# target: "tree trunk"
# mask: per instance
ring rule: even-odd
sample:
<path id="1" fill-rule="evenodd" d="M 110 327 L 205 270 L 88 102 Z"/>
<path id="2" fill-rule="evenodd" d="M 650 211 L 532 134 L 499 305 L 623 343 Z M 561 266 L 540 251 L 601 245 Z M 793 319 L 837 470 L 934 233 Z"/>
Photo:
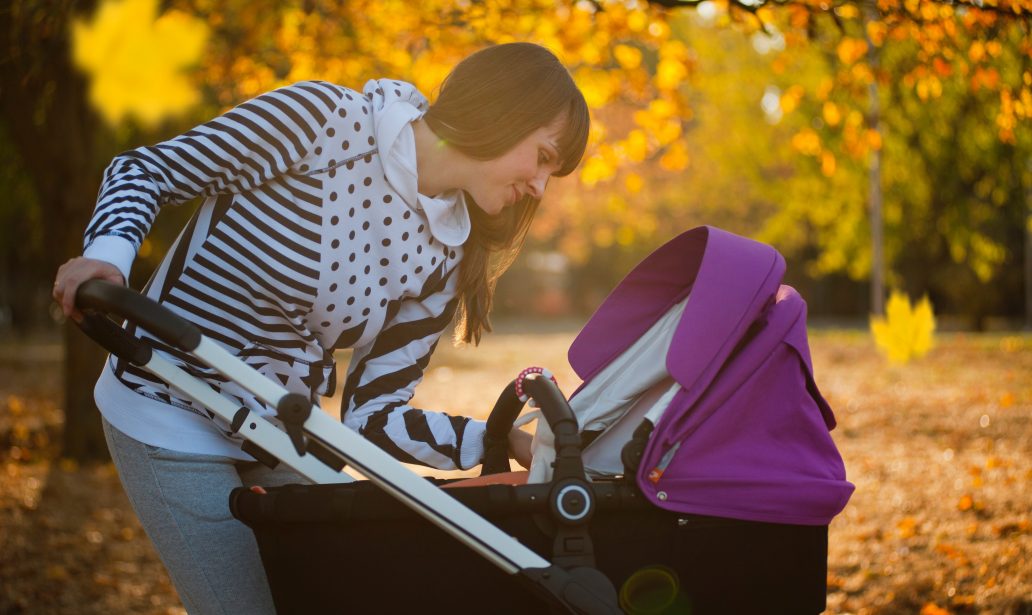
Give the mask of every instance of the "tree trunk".
<path id="1" fill-rule="evenodd" d="M 69 258 L 81 253 L 81 235 L 92 211 L 100 175 L 110 147 L 97 147 L 103 133 L 97 117 L 88 106 L 86 79 L 72 66 L 69 40 L 70 22 L 82 4 L 68 1 L 34 2 L 17 0 L 0 10 L 0 112 L 13 143 L 31 180 L 39 202 L 44 223 L 45 262 L 38 263 L 39 276 L 51 279 L 59 265 Z M 63 453 L 78 460 L 105 459 L 107 454 L 91 392 L 104 354 L 89 340 L 67 323 L 64 373 L 66 429 Z"/>
<path id="2" fill-rule="evenodd" d="M 1025 318 L 1024 327 L 1026 331 L 1032 331 L 1032 160 L 1028 160 L 1024 172 L 1024 187 L 1026 198 L 1026 209 L 1024 219 L 1024 256 Z"/>
<path id="3" fill-rule="evenodd" d="M 885 284 L 883 211 L 880 148 L 873 148 L 870 155 L 869 178 L 869 220 L 871 236 L 871 271 L 870 304 L 871 313 L 876 316 L 884 315 Z M 866 23 L 877 17 L 877 8 L 871 3 L 866 3 L 865 35 L 868 48 L 867 56 L 872 78 L 869 88 L 869 109 L 868 126 L 881 137 L 880 110 L 877 76 L 879 61 L 877 48 L 867 33 Z"/>
<path id="4" fill-rule="evenodd" d="M 93 388 L 103 363 L 105 352 L 70 321 L 65 324 L 64 334 L 65 346 L 64 379 L 65 383 L 65 420 L 62 444 L 62 456 L 78 460 L 107 460 L 108 453 L 100 422 L 100 416 L 93 399 Z"/>

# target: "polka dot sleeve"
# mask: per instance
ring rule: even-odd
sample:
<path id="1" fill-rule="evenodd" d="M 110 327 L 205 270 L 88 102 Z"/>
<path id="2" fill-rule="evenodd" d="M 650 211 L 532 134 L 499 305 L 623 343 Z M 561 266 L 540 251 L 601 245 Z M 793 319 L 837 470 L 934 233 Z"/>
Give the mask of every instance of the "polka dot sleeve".
<path id="1" fill-rule="evenodd" d="M 259 96 L 236 107 L 225 114 L 168 141 L 128 151 L 116 157 L 105 171 L 95 211 L 85 234 L 84 244 L 87 249 L 99 237 L 117 237 L 129 242 L 135 251 L 149 231 L 158 210 L 164 204 L 185 202 L 197 196 L 248 191 L 304 163 L 329 117 L 339 105 L 341 90 L 323 82 L 301 82 Z"/>

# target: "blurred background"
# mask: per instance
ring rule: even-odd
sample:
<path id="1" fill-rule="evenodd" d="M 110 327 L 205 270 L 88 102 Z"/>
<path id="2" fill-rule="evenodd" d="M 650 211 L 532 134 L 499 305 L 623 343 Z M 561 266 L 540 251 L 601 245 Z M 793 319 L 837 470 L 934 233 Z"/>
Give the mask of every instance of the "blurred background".
<path id="1" fill-rule="evenodd" d="M 881 315 L 890 290 L 915 300 L 926 296 L 940 329 L 1016 329 L 1032 325 L 1032 41 L 1028 0 L 937 2 L 918 0 L 838 1 L 521 0 L 400 2 L 395 0 L 307 1 L 116 0 L 89 2 L 13 0 L 0 10 L 2 117 L 0 135 L 0 333 L 10 337 L 53 328 L 60 319 L 48 297 L 56 266 L 81 252 L 81 236 L 105 165 L 119 151 L 171 137 L 263 91 L 302 79 L 322 79 L 360 88 L 368 78 L 409 79 L 430 97 L 451 66 L 474 49 L 493 43 L 524 39 L 545 45 L 562 57 L 584 92 L 594 117 L 590 148 L 578 173 L 552 186 L 522 257 L 499 285 L 498 316 L 584 319 L 637 260 L 678 233 L 705 223 L 773 244 L 789 261 L 787 280 L 806 296 L 813 321 L 867 325 L 868 315 Z M 69 329 L 65 341 L 69 416 L 86 408 L 98 353 Z M 139 254 L 131 283 L 140 287 L 196 204 L 165 209 Z M 95 447 L 83 442 L 73 453 L 89 457 Z"/>
<path id="2" fill-rule="evenodd" d="M 719 0 L 419 0 L 105 0 L 6 0 L 0 11 L 0 336 L 0 395 L 8 394 L 0 418 L 0 446 L 8 459 L 26 461 L 41 441 L 68 463 L 107 458 L 91 396 L 102 354 L 61 319 L 49 296 L 58 265 L 78 254 L 104 167 L 120 151 L 171 137 L 266 90 L 303 79 L 323 79 L 358 89 L 370 78 L 408 79 L 432 99 L 441 80 L 458 60 L 484 45 L 519 40 L 540 43 L 559 55 L 580 85 L 593 114 L 588 155 L 577 172 L 551 185 L 523 253 L 499 285 L 497 319 L 513 330 L 574 331 L 636 262 L 668 239 L 699 224 L 716 226 L 774 245 L 789 261 L 786 282 L 798 288 L 809 304 L 810 322 L 829 332 L 817 356 L 872 365 L 890 389 L 908 378 L 901 365 L 928 352 L 934 341 L 980 364 L 984 374 L 1010 373 L 985 399 L 968 390 L 975 402 L 1020 410 L 1018 451 L 1029 445 L 1030 365 L 1032 299 L 1032 0 Z M 134 266 L 132 286 L 141 287 L 196 204 L 163 209 Z M 22 420 L 34 397 L 24 385 L 34 380 L 47 388 L 38 430 Z M 1014 522 L 1028 547 L 1028 514 Z M 947 382 L 924 365 L 931 388 Z M 1032 475 L 1023 469 L 1016 488 L 1027 489 Z M 858 397 L 841 393 L 843 406 Z"/>

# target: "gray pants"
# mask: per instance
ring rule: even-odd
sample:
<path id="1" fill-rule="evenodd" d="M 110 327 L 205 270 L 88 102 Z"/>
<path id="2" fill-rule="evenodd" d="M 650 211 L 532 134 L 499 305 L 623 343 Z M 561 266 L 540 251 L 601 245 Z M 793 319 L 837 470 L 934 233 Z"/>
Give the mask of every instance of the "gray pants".
<path id="1" fill-rule="evenodd" d="M 257 462 L 245 462 L 221 456 L 184 453 L 147 445 L 130 438 L 104 421 L 105 436 L 124 489 L 147 534 L 155 546 L 185 608 L 191 615 L 274 614 L 275 609 L 252 530 L 232 516 L 228 506 L 229 493 L 234 487 L 260 485 L 265 487 L 310 482 L 282 465 L 273 470 Z"/>

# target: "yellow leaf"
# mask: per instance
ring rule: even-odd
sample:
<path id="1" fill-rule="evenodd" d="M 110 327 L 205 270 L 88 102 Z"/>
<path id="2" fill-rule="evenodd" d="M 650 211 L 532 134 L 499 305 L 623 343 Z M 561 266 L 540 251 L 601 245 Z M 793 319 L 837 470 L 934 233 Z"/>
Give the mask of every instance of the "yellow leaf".
<path id="1" fill-rule="evenodd" d="M 628 159 L 634 162 L 639 162 L 644 161 L 648 153 L 648 142 L 646 134 L 641 129 L 635 129 L 630 132 L 624 144 L 625 152 Z"/>
<path id="2" fill-rule="evenodd" d="M 593 156 L 584 162 L 581 169 L 581 182 L 585 185 L 590 187 L 600 182 L 611 178 L 615 171 L 614 167 L 601 156 Z"/>
<path id="3" fill-rule="evenodd" d="M 595 109 L 604 106 L 609 100 L 613 93 L 610 80 L 602 71 L 591 69 L 583 68 L 575 73 L 575 80 L 584 97 L 586 102 L 589 107 Z"/>
<path id="4" fill-rule="evenodd" d="M 805 92 L 801 85 L 795 84 L 787 88 L 780 101 L 782 112 L 786 114 L 790 113 L 796 109 L 800 100 Z"/>
<path id="5" fill-rule="evenodd" d="M 845 19 L 852 19 L 856 18 L 859 14 L 859 10 L 855 6 L 848 4 L 844 4 L 834 8 L 837 15 Z"/>
<path id="6" fill-rule="evenodd" d="M 667 145 L 679 138 L 682 134 L 682 129 L 681 122 L 675 119 L 671 119 L 660 124 L 654 132 L 654 135 L 661 146 Z"/>
<path id="7" fill-rule="evenodd" d="M 791 144 L 796 150 L 805 155 L 815 156 L 819 154 L 821 150 L 821 145 L 819 136 L 812 130 L 807 128 L 792 136 Z"/>
<path id="8" fill-rule="evenodd" d="M 682 141 L 677 141 L 670 146 L 667 151 L 660 159 L 660 164 L 665 170 L 672 171 L 677 171 L 685 169 L 688 165 L 689 161 L 687 150 Z"/>
<path id="9" fill-rule="evenodd" d="M 940 607 L 933 603 L 926 603 L 922 608 L 919 615 L 950 615 L 948 611 Z"/>
<path id="10" fill-rule="evenodd" d="M 687 70 L 685 66 L 681 61 L 671 58 L 665 58 L 659 62 L 656 71 L 655 81 L 658 88 L 665 90 L 669 90 L 676 89 L 684 80 L 687 76 Z"/>
<path id="11" fill-rule="evenodd" d="M 829 126 L 837 126 L 841 121 L 841 113 L 836 104 L 830 101 L 826 101 L 823 106 L 822 112 L 824 120 Z"/>
<path id="12" fill-rule="evenodd" d="M 157 16 L 157 0 L 105 0 L 90 20 L 73 21 L 72 50 L 74 63 L 86 72 L 90 79 L 89 99 L 109 123 L 116 124 L 128 117 L 134 117 L 145 125 L 151 126 L 168 117 L 183 113 L 199 101 L 198 88 L 188 80 L 185 70 L 200 59 L 209 31 L 203 21 L 177 11 L 170 11 Z"/>
<path id="13" fill-rule="evenodd" d="M 622 68 L 630 70 L 636 68 L 641 64 L 642 54 L 638 48 L 627 45 L 620 44 L 615 47 L 613 51 L 614 56 Z"/>
<path id="14" fill-rule="evenodd" d="M 673 102 L 665 98 L 657 98 L 649 103 L 647 112 L 658 120 L 665 119 L 674 116 L 677 110 Z"/>
<path id="15" fill-rule="evenodd" d="M 884 43 L 888 28 L 883 22 L 877 21 L 872 21 L 867 23 L 866 30 L 868 36 L 874 46 L 879 47 Z"/>
<path id="16" fill-rule="evenodd" d="M 844 64 L 848 65 L 852 64 L 861 58 L 867 52 L 867 45 L 865 41 L 850 37 L 844 37 L 839 43 L 836 50 L 839 60 Z"/>
<path id="17" fill-rule="evenodd" d="M 880 132 L 877 130 L 872 128 L 865 131 L 866 142 L 869 147 L 874 150 L 880 150 L 882 146 L 882 140 Z"/>
<path id="18" fill-rule="evenodd" d="M 978 62 L 984 58 L 986 50 L 984 44 L 980 41 L 974 41 L 971 45 L 968 51 L 968 57 L 973 62 Z"/>
<path id="19" fill-rule="evenodd" d="M 916 89 L 918 96 L 922 101 L 926 101 L 929 96 L 929 89 L 927 80 L 922 79 L 917 82 Z"/>
<path id="20" fill-rule="evenodd" d="M 648 18 L 644 11 L 638 10 L 634 10 L 629 13 L 627 19 L 627 24 L 629 29 L 634 32 L 640 32 L 646 28 L 648 24 Z"/>
<path id="21" fill-rule="evenodd" d="M 829 151 L 823 151 L 821 155 L 821 170 L 823 175 L 830 177 L 834 175 L 837 167 L 836 157 Z"/>
<path id="22" fill-rule="evenodd" d="M 834 86 L 834 81 L 830 78 L 824 78 L 818 86 L 815 93 L 818 100 L 827 100 Z"/>
<path id="23" fill-rule="evenodd" d="M 887 303 L 885 317 L 872 317 L 870 323 L 871 331 L 877 346 L 892 363 L 903 364 L 914 358 L 924 356 L 932 348 L 935 320 L 930 302 L 926 296 L 912 308 L 909 298 L 901 292 L 893 291 Z"/>

